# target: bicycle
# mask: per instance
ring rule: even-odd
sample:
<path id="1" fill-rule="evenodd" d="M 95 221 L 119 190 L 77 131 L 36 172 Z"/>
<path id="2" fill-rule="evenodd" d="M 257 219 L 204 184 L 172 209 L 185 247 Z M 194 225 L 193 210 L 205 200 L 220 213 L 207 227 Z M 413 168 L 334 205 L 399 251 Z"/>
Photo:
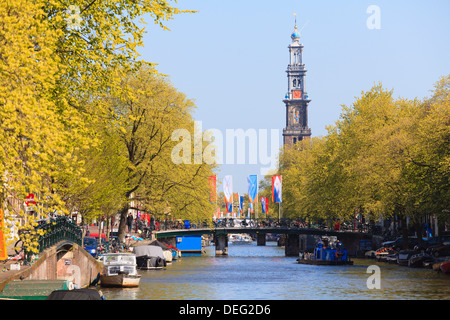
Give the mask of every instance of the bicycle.
<path id="1" fill-rule="evenodd" d="M 23 238 L 24 238 L 26 234 L 30 234 L 30 231 L 28 230 L 20 230 L 18 231 L 18 235 L 19 239 L 16 242 L 14 246 L 14 250 L 16 253 L 17 254 L 21 254 L 24 250 L 24 243 Z"/>
<path id="2" fill-rule="evenodd" d="M 111 245 L 111 249 L 110 251 L 115 253 L 122 252 L 127 252 L 129 248 L 129 246 L 125 243 L 117 240 L 113 241 Z"/>

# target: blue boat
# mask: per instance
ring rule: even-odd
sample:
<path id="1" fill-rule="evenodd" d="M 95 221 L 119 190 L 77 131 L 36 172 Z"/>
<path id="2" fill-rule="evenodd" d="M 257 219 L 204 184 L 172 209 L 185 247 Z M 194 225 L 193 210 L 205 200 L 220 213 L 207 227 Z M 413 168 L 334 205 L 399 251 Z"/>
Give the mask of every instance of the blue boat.
<path id="1" fill-rule="evenodd" d="M 304 253 L 301 258 L 297 259 L 298 264 L 326 265 L 353 265 L 353 261 L 350 260 L 347 249 L 343 248 L 341 241 L 337 241 L 334 245 L 327 247 L 326 248 L 321 240 L 317 244 L 313 253 Z"/>

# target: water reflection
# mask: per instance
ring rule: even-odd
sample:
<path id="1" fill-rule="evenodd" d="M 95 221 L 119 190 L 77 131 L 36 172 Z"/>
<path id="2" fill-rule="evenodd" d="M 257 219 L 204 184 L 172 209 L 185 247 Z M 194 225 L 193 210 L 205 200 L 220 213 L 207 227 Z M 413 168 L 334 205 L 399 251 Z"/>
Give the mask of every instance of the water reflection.
<path id="1" fill-rule="evenodd" d="M 296 264 L 296 258 L 284 257 L 284 248 L 277 247 L 275 243 L 269 243 L 264 248 L 254 245 L 229 245 L 229 257 L 215 257 L 214 248 L 208 246 L 206 254 L 199 256 L 183 256 L 181 260 L 174 262 L 164 270 L 141 270 L 142 279 L 139 288 L 125 289 L 104 288 L 102 291 L 107 299 L 135 300 L 156 299 L 186 300 L 193 299 L 203 300 L 207 299 L 228 300 L 242 299 L 247 300 L 261 300 L 347 299 L 450 299 L 450 276 L 437 273 L 427 269 L 414 269 L 387 264 L 379 263 L 381 270 L 381 289 L 367 289 L 366 282 L 369 276 L 366 272 L 368 265 L 375 264 L 375 260 L 356 259 L 354 266 L 317 266 Z"/>

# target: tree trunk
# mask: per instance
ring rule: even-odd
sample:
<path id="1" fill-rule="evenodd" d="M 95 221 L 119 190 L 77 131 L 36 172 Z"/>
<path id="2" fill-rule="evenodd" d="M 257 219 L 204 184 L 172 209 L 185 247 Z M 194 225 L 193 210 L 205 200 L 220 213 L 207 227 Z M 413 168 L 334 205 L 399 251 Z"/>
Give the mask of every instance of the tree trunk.
<path id="1" fill-rule="evenodd" d="M 402 234 L 402 249 L 406 250 L 407 248 L 408 250 L 408 227 L 406 221 L 406 216 L 403 214 L 401 214 L 401 218 Z"/>
<path id="2" fill-rule="evenodd" d="M 423 223 L 419 221 L 414 223 L 414 228 L 417 234 L 418 242 L 421 243 L 423 242 L 422 235 L 423 237 L 424 231 L 424 227 Z"/>
<path id="3" fill-rule="evenodd" d="M 438 235 L 438 240 L 441 241 L 442 241 L 443 237 L 442 237 L 445 230 L 445 228 L 446 220 L 440 217 L 437 217 L 438 221 L 437 225 L 438 227 L 437 233 Z"/>

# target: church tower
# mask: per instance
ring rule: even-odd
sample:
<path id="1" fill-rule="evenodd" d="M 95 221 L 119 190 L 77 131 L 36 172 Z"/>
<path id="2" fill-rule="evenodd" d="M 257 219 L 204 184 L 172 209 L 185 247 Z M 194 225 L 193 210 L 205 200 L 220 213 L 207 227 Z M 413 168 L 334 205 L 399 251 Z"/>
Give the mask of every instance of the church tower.
<path id="1" fill-rule="evenodd" d="M 292 146 L 297 142 L 311 137 L 311 130 L 308 126 L 308 114 L 307 109 L 310 101 L 305 91 L 305 78 L 306 70 L 302 60 L 303 44 L 300 43 L 300 34 L 297 30 L 297 26 L 295 23 L 294 31 L 291 36 L 292 42 L 288 47 L 290 56 L 289 64 L 286 71 L 288 80 L 288 90 L 283 101 L 286 106 L 286 126 L 283 130 L 283 142 L 284 146 Z"/>

